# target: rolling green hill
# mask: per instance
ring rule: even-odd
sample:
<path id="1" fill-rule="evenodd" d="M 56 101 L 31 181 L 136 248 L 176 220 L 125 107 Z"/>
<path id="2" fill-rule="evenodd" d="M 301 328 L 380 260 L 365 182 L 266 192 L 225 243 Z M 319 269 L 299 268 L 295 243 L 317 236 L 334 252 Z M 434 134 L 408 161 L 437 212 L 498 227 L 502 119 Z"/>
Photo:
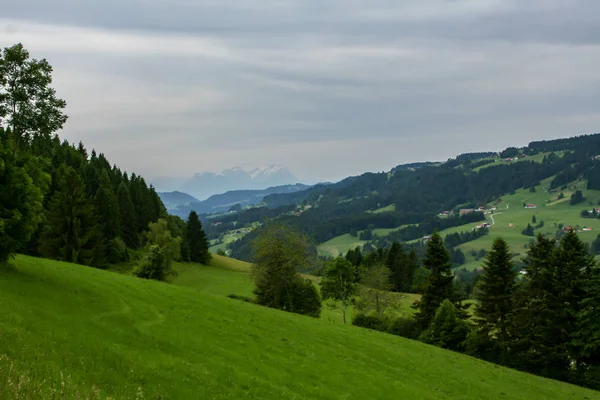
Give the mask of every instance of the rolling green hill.
<path id="1" fill-rule="evenodd" d="M 282 312 L 234 300 L 215 294 L 215 286 L 196 289 L 138 279 L 120 274 L 59 262 L 20 256 L 11 265 L 0 270 L 0 398 L 86 398 L 237 399 L 250 398 L 341 399 L 389 398 L 424 399 L 594 399 L 600 395 L 596 392 L 510 370 L 455 353 L 390 335 Z M 226 269 L 222 258 L 214 268 Z M 240 288 L 233 277 L 231 291 Z M 179 270 L 181 279 L 190 271 Z M 228 288 L 228 280 L 222 280 L 221 286 Z M 228 269 L 237 270 L 233 261 Z"/>

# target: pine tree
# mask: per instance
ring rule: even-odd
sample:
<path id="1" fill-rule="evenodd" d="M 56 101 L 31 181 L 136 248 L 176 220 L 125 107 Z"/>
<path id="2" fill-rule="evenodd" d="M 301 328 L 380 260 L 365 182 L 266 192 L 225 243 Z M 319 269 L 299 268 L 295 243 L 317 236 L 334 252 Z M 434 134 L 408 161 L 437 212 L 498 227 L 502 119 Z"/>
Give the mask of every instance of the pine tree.
<path id="1" fill-rule="evenodd" d="M 508 315 L 510 335 L 510 357 L 507 361 L 510 366 L 533 373 L 541 373 L 547 364 L 554 362 L 553 354 L 548 352 L 553 342 L 552 333 L 554 326 L 552 322 L 555 301 L 553 291 L 556 277 L 554 261 L 555 240 L 546 238 L 539 234 L 535 244 L 530 246 L 524 261 L 524 268 L 525 274 L 522 281 L 515 288 L 513 298 L 513 311 Z"/>
<path id="2" fill-rule="evenodd" d="M 401 244 L 397 242 L 394 242 L 388 251 L 385 264 L 391 272 L 390 279 L 393 291 L 400 292 L 405 286 L 403 281 L 406 276 L 405 268 L 407 267 L 407 256 Z"/>
<path id="3" fill-rule="evenodd" d="M 135 214 L 133 203 L 129 194 L 129 192 L 125 182 L 121 182 L 117 191 L 118 209 L 119 209 L 121 226 L 123 239 L 128 247 L 135 248 L 139 247 L 139 237 L 136 229 Z"/>
<path id="4" fill-rule="evenodd" d="M 427 279 L 422 297 L 418 304 L 418 311 L 415 315 L 415 318 L 423 330 L 428 328 L 442 302 L 447 299 L 456 303 L 457 298 L 452 284 L 454 277 L 452 273 L 450 259 L 448 251 L 445 247 L 439 234 L 436 230 L 427 244 L 426 255 L 423 260 L 423 264 L 431 273 Z"/>
<path id="5" fill-rule="evenodd" d="M 44 256 L 64 261 L 87 265 L 104 266 L 104 258 L 101 231 L 92 201 L 85 193 L 85 184 L 77 172 L 72 167 L 62 167 L 58 175 L 58 189 L 50 199 L 46 223 L 40 239 L 40 250 Z"/>
<path id="6" fill-rule="evenodd" d="M 0 264 L 7 262 L 12 253 L 22 249 L 24 244 L 31 238 L 42 219 L 43 203 L 42 193 L 27 173 L 25 168 L 18 165 L 13 150 L 12 141 L 9 135 L 0 126 Z"/>
<path id="7" fill-rule="evenodd" d="M 113 239 L 121 234 L 120 220 L 120 216 L 118 204 L 110 179 L 106 170 L 102 170 L 100 175 L 99 186 L 94 197 L 94 201 L 103 229 L 104 238 L 109 240 Z"/>
<path id="8" fill-rule="evenodd" d="M 470 328 L 467 322 L 462 319 L 460 310 L 449 300 L 445 299 L 441 304 L 427 330 L 422 333 L 419 339 L 424 342 L 455 351 L 462 351 L 465 349 L 466 341 Z"/>
<path id="9" fill-rule="evenodd" d="M 496 238 L 493 243 L 492 249 L 487 255 L 486 260 L 483 265 L 483 273 L 479 278 L 478 292 L 476 297 L 479 302 L 475 310 L 476 322 L 482 334 L 495 337 L 501 347 L 505 346 L 508 340 L 508 324 L 507 317 L 512 308 L 512 294 L 514 287 L 516 275 L 512 263 L 508 245 L 502 238 Z"/>
<path id="10" fill-rule="evenodd" d="M 411 249 L 408 254 L 406 262 L 407 262 L 406 266 L 403 270 L 401 289 L 402 292 L 411 292 L 413 285 L 415 272 L 416 272 L 420 265 L 420 261 L 418 256 L 414 249 Z"/>
<path id="11" fill-rule="evenodd" d="M 208 264 L 210 262 L 211 258 L 208 241 L 202 227 L 202 225 L 196 212 L 195 211 L 191 211 L 188 218 L 187 225 L 186 234 L 185 236 L 188 243 L 189 257 L 192 262 L 196 262 L 204 264 Z"/>

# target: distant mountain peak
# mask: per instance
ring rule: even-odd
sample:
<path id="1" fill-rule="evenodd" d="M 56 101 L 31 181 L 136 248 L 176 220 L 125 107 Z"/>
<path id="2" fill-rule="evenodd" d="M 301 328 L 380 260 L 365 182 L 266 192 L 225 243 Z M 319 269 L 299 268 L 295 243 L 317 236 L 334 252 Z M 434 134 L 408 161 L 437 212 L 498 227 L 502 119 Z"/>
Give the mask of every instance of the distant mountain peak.
<path id="1" fill-rule="evenodd" d="M 191 178 L 186 180 L 175 187 L 170 186 L 168 190 L 160 190 L 165 192 L 170 191 L 180 191 L 185 193 L 189 193 L 199 199 L 206 199 L 212 195 L 222 193 L 233 190 L 260 190 L 272 187 L 298 183 L 298 178 L 284 166 L 272 164 L 253 168 L 246 168 L 236 165 L 217 173 L 213 172 L 203 172 L 197 173 Z"/>

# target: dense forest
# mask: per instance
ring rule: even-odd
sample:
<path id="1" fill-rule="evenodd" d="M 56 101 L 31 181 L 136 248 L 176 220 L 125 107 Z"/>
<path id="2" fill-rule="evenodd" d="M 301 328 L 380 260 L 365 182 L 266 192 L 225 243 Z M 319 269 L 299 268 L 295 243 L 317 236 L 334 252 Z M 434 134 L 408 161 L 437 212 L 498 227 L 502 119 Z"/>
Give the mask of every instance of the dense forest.
<path id="1" fill-rule="evenodd" d="M 31 59 L 21 44 L 4 49 L 0 62 L 0 262 L 6 262 L 12 254 L 18 252 L 102 268 L 112 264 L 136 259 L 139 254 L 136 250 L 149 245 L 155 245 L 165 267 L 169 264 L 167 254 L 181 260 L 190 260 L 190 249 L 201 243 L 204 255 L 195 257 L 194 261 L 208 259 L 208 244 L 203 232 L 192 240 L 186 237 L 186 222 L 180 218 L 168 215 L 156 191 L 141 176 L 123 171 L 110 163 L 104 155 L 93 150 L 88 151 L 81 142 L 77 146 L 60 139 L 57 133 L 68 120 L 64 110 L 66 102 L 58 97 L 52 87 L 52 68 L 46 60 Z M 177 247 L 177 251 L 166 251 L 170 247 Z"/>

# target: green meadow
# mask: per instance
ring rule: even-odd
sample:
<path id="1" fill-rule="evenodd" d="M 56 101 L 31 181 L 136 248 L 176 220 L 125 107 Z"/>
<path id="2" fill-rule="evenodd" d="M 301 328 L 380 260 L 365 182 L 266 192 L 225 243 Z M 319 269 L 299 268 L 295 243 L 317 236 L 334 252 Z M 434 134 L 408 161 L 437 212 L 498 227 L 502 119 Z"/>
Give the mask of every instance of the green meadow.
<path id="1" fill-rule="evenodd" d="M 511 370 L 415 341 L 351 326 L 283 312 L 228 298 L 221 293 L 246 291 L 244 272 L 239 263 L 218 257 L 210 268 L 197 265 L 176 266 L 179 273 L 173 284 L 143 280 L 122 274 L 77 265 L 22 256 L 0 270 L 0 399 L 74 398 L 115 399 L 489 399 L 593 399 L 599 396 L 597 392 Z"/>

